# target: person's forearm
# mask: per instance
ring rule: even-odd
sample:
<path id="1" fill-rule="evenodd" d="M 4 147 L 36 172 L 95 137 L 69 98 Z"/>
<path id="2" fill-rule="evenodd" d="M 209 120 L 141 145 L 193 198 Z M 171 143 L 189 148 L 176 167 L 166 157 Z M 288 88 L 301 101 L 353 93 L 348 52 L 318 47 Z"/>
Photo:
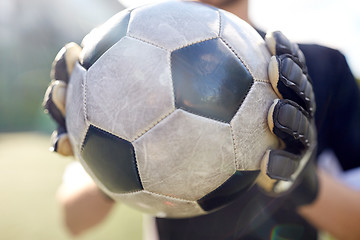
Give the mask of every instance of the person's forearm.
<path id="1" fill-rule="evenodd" d="M 329 233 L 338 239 L 353 239 L 355 240 L 360 239 L 360 192 L 351 189 L 342 183 L 338 181 L 329 175 L 322 171 L 318 171 L 319 175 L 319 194 L 315 202 L 309 205 L 298 208 L 299 213 L 316 227 Z"/>
<path id="2" fill-rule="evenodd" d="M 78 235 L 88 229 L 102 222 L 108 214 L 114 205 L 114 201 L 110 200 L 105 196 L 103 194 L 94 183 L 88 183 L 88 184 L 78 188 L 70 188 L 65 185 L 61 186 L 58 192 L 58 198 L 61 205 L 63 209 L 64 218 L 66 226 L 72 235 Z"/>

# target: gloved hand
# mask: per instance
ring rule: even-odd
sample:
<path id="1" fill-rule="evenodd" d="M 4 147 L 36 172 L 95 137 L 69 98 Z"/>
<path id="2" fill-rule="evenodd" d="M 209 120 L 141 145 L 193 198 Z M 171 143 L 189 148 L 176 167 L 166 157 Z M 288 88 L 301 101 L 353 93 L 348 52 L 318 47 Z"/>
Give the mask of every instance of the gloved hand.
<path id="1" fill-rule="evenodd" d="M 266 35 L 265 40 L 268 48 L 272 55 L 268 69 L 270 81 L 274 90 L 279 98 L 275 100 L 269 111 L 268 118 L 268 124 L 271 131 L 282 140 L 282 149 L 270 150 L 266 153 L 262 161 L 260 175 L 258 179 L 258 185 L 270 195 L 279 196 L 287 193 L 291 191 L 291 195 L 298 193 L 301 189 L 301 194 L 295 198 L 296 205 L 300 205 L 310 203 L 316 197 L 317 189 L 317 180 L 315 170 L 313 163 L 316 152 L 316 130 L 313 119 L 315 111 L 315 99 L 312 87 L 312 83 L 308 74 L 304 55 L 299 48 L 297 44 L 292 43 L 280 32 L 271 32 Z"/>
<path id="2" fill-rule="evenodd" d="M 49 86 L 46 91 L 43 102 L 43 106 L 46 113 L 49 113 L 51 117 L 55 120 L 59 127 L 53 133 L 51 137 L 52 145 L 51 150 L 65 156 L 74 156 L 73 151 L 67 132 L 65 119 L 66 111 L 65 105 L 67 85 L 75 64 L 79 57 L 81 51 L 81 47 L 75 43 L 69 43 L 62 48 L 57 55 L 52 65 L 51 74 L 51 82 Z"/>

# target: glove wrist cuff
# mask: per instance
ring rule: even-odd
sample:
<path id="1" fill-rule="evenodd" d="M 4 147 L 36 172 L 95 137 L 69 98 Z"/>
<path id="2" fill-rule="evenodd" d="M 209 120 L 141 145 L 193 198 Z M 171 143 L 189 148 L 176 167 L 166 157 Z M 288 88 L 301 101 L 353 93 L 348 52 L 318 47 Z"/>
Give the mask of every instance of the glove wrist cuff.
<path id="1" fill-rule="evenodd" d="M 313 203 L 316 199 L 318 195 L 319 184 L 318 177 L 316 171 L 316 167 L 314 162 L 313 161 L 309 161 L 307 165 L 306 165 L 304 169 L 303 174 L 299 180 L 299 184 L 296 186 L 291 194 L 291 200 L 294 207 L 299 207 Z"/>

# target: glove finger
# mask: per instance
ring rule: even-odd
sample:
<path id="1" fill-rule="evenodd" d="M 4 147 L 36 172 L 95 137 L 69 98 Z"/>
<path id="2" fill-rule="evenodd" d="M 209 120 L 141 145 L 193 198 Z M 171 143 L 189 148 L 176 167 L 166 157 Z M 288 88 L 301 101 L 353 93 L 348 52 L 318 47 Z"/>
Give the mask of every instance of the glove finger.
<path id="1" fill-rule="evenodd" d="M 53 87 L 51 95 L 51 99 L 62 114 L 64 117 L 65 115 L 66 109 L 65 111 L 66 95 L 67 85 L 65 82 L 61 81 L 55 81 L 53 85 Z"/>
<path id="2" fill-rule="evenodd" d="M 52 69 L 50 75 L 52 80 L 61 80 L 67 83 L 72 72 L 76 62 L 78 61 L 81 50 L 82 50 L 80 46 L 75 43 L 72 42 L 67 44 L 60 50 L 52 64 Z"/>
<path id="3" fill-rule="evenodd" d="M 271 178 L 267 173 L 268 163 L 269 157 L 271 150 L 267 150 L 263 158 L 262 159 L 260 169 L 260 174 L 259 174 L 257 179 L 256 182 L 260 187 L 268 193 L 269 193 L 273 192 L 274 188 L 278 181 L 278 180 Z"/>
<path id="4" fill-rule="evenodd" d="M 268 115 L 268 123 L 270 130 L 284 142 L 285 146 L 285 150 L 296 154 L 300 154 L 304 150 L 310 148 L 310 141 L 313 137 L 312 127 L 309 119 L 306 113 L 301 106 L 290 100 L 276 99 L 270 108 Z"/>
<path id="5" fill-rule="evenodd" d="M 268 48 L 272 55 L 277 56 L 283 55 L 286 54 L 294 56 L 299 62 L 302 69 L 305 74 L 307 74 L 308 73 L 306 65 L 305 57 L 303 53 L 297 44 L 290 41 L 282 32 L 278 31 L 273 31 L 275 32 L 270 32 L 266 34 L 265 39 L 266 44 Z M 311 81 L 310 77 L 308 81 Z"/>
<path id="6" fill-rule="evenodd" d="M 284 181 L 291 185 L 293 180 L 292 181 L 292 176 L 298 168 L 300 159 L 300 155 L 293 154 L 286 151 L 280 150 L 268 150 L 265 154 L 262 160 L 261 165 L 261 172 L 257 180 L 258 185 L 268 193 L 274 193 L 280 190 L 275 188 L 280 182 Z M 282 189 L 285 190 L 289 188 L 289 187 Z"/>
<path id="7" fill-rule="evenodd" d="M 51 138 L 52 146 L 50 147 L 50 151 L 56 152 L 64 156 L 72 156 L 74 155 L 71 143 L 68 135 L 65 129 L 61 127 L 60 127 L 52 133 Z"/>
<path id="8" fill-rule="evenodd" d="M 301 62 L 305 64 L 305 58 L 302 52 L 299 48 L 297 44 L 291 42 L 282 32 L 278 31 L 273 31 L 275 32 L 270 32 L 266 34 L 265 39 L 266 44 L 272 55 L 278 55 L 289 54 L 294 56 L 300 59 Z"/>
<path id="9" fill-rule="evenodd" d="M 291 179 L 292 174 L 294 174 L 298 167 L 299 166 L 300 156 L 283 150 L 271 150 L 268 156 L 266 170 L 267 175 L 271 178 L 274 179 L 286 181 L 290 181 Z"/>
<path id="10" fill-rule="evenodd" d="M 280 56 L 274 56 L 271 58 L 268 70 L 269 74 L 270 81 L 274 90 L 278 96 L 285 99 L 289 99 L 295 102 L 306 110 L 310 117 L 313 117 L 316 108 L 314 98 L 313 88 L 309 76 L 305 73 L 304 73 L 300 63 L 297 59 L 290 55 L 285 54 Z"/>
<path id="11" fill-rule="evenodd" d="M 43 106 L 45 110 L 45 112 L 50 114 L 55 121 L 61 126 L 65 127 L 65 114 L 66 110 L 65 109 L 66 93 L 67 85 L 65 82 L 61 81 L 52 81 L 46 91 L 43 102 Z"/>

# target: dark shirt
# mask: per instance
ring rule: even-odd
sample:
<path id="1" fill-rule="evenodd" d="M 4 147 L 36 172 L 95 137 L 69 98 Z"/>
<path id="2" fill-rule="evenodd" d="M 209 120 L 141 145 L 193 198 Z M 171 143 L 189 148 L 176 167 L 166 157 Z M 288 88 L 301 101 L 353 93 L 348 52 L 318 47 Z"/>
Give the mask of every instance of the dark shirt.
<path id="1" fill-rule="evenodd" d="M 317 238 L 316 230 L 289 207 L 288 208 L 286 198 L 273 199 L 261 193 L 255 186 L 245 194 L 231 204 L 213 213 L 206 215 L 192 218 L 180 219 L 156 219 L 160 239 L 182 240 L 189 239 L 199 240 L 204 239 L 208 240 L 213 239 L 219 240 L 224 239 L 280 239 L 304 239 L 309 240 Z M 344 170 L 360 166 L 360 95 L 358 86 L 348 66 L 344 57 L 339 51 L 317 45 L 299 45 L 306 58 L 309 74 L 312 79 L 317 108 L 315 116 L 316 125 L 318 132 L 318 154 L 327 149 L 331 149 L 337 156 Z"/>
<path id="2" fill-rule="evenodd" d="M 334 151 L 344 170 L 354 168 L 360 166 L 360 97 L 359 88 L 354 78 L 344 57 L 339 51 L 332 49 L 316 45 L 299 45 L 306 58 L 309 74 L 312 78 L 317 108 L 315 116 L 316 125 L 318 132 L 318 154 L 327 149 Z"/>

